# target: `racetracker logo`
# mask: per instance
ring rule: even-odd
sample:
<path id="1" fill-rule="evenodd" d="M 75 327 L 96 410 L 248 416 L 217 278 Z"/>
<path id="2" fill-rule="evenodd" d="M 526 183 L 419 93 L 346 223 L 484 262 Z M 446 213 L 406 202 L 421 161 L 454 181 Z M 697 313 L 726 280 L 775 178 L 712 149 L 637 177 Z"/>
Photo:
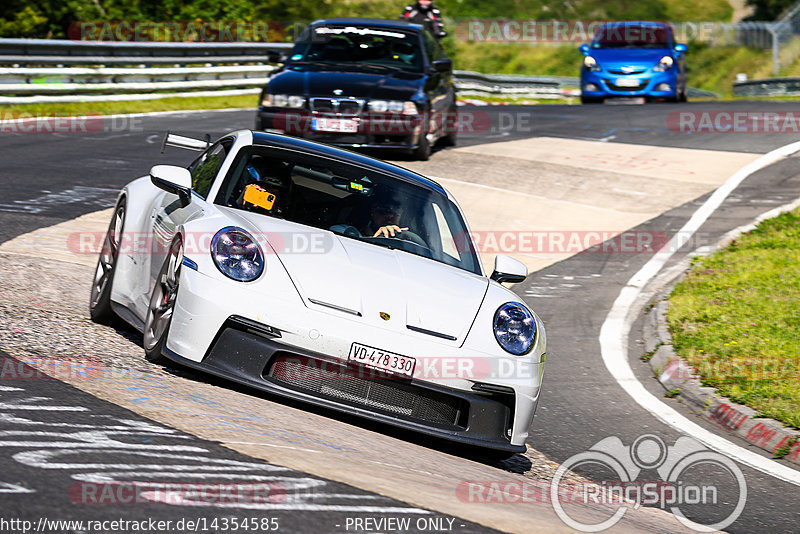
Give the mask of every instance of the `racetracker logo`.
<path id="1" fill-rule="evenodd" d="M 424 124 L 433 124 L 435 128 L 447 134 L 456 133 L 460 135 L 491 133 L 504 135 L 514 133 L 532 133 L 534 126 L 534 114 L 529 111 L 497 111 L 490 113 L 471 107 L 466 109 L 462 107 L 456 112 L 446 112 L 441 115 L 385 113 L 367 112 L 351 117 L 344 116 L 331 119 L 322 115 L 318 116 L 305 111 L 280 111 L 269 117 L 265 117 L 264 128 L 292 134 L 306 134 L 327 131 L 343 134 L 353 134 L 383 136 L 408 136 L 420 133 Z"/>
<path id="2" fill-rule="evenodd" d="M 516 42 L 533 43 L 537 42 L 554 43 L 583 43 L 591 40 L 596 31 L 605 22 L 601 21 L 524 20 L 490 19 L 473 19 L 459 22 L 456 27 L 455 35 L 457 39 L 470 42 Z M 633 28 L 638 32 L 641 28 Z"/>
<path id="3" fill-rule="evenodd" d="M 693 438 L 681 437 L 671 446 L 667 446 L 659 437 L 652 435 L 641 435 L 629 446 L 625 446 L 619 437 L 610 437 L 602 440 L 586 451 L 570 457 L 560 466 L 551 482 L 550 499 L 557 514 L 569 527 L 582 532 L 598 532 L 611 528 L 621 520 L 631 505 L 636 510 L 642 505 L 655 506 L 669 511 L 685 526 L 698 532 L 711 532 L 724 529 L 733 523 L 743 511 L 747 497 L 747 486 L 740 468 L 727 457 L 707 449 Z M 582 510 L 565 505 L 574 501 L 574 492 L 563 492 L 571 486 L 563 480 L 571 470 L 591 472 L 593 484 L 583 484 L 582 504 L 606 509 L 608 517 L 593 524 L 577 517 Z M 658 479 L 644 478 L 640 475 L 655 473 Z"/>
<path id="4" fill-rule="evenodd" d="M 325 254 L 333 248 L 333 237 L 330 233 L 308 231 L 310 232 L 264 232 L 251 234 L 259 244 L 264 254 Z M 169 249 L 171 238 L 150 233 L 134 232 L 122 232 L 116 254 L 133 255 L 165 255 Z M 107 238 L 107 232 L 72 232 L 67 238 L 67 250 L 74 254 L 100 254 Z M 188 256 L 195 254 L 208 254 L 215 234 L 206 232 L 185 232 L 182 236 L 184 254 Z"/>
<path id="5" fill-rule="evenodd" d="M 701 110 L 699 111 L 674 111 L 667 116 L 667 125 L 670 131 L 689 134 L 700 133 L 721 133 L 754 134 L 774 133 L 785 134 L 800 134 L 800 112 L 776 112 L 733 110 Z"/>
<path id="6" fill-rule="evenodd" d="M 702 234 L 683 235 L 677 234 L 671 237 L 663 231 L 567 231 L 495 231 L 475 231 L 470 233 L 479 253 L 486 254 L 576 254 L 581 252 L 588 253 L 617 254 L 651 254 L 680 249 L 688 244 L 696 248 L 708 241 Z M 460 244 L 467 241 L 462 239 L 455 241 Z"/>
<path id="7" fill-rule="evenodd" d="M 71 23 L 67 31 L 68 38 L 75 41 L 118 41 L 149 42 L 284 42 L 287 37 L 287 24 L 275 21 L 201 21 L 172 21 L 168 22 L 148 21 L 83 21 Z M 293 28 L 297 25 L 288 25 Z"/>
<path id="8" fill-rule="evenodd" d="M 124 132 L 138 132 L 143 131 L 142 118 L 128 115 L 105 116 L 93 114 L 78 114 L 48 115 L 20 112 L 0 112 L 0 134 L 86 134 Z M 50 83 L 47 79 L 42 79 L 39 83 L 45 84 Z M 57 81 L 53 83 L 61 83 Z"/>
<path id="9" fill-rule="evenodd" d="M 0 361 L 0 379 L 9 380 L 42 380 L 55 379 L 68 381 L 78 379 L 94 379 L 99 378 L 105 373 L 105 366 L 101 361 L 95 358 L 61 358 L 57 359 L 49 358 L 29 358 L 24 360 L 2 357 Z"/>
<path id="10" fill-rule="evenodd" d="M 71 501 L 76 504 L 101 505 L 142 504 L 153 504 L 158 503 L 176 505 L 209 506 L 230 505 L 279 504 L 286 500 L 287 490 L 283 484 L 275 482 L 175 483 L 163 483 L 144 481 L 115 481 L 113 482 L 79 482 L 70 486 L 68 493 Z"/>
<path id="11" fill-rule="evenodd" d="M 277 359 L 271 368 L 271 375 L 281 380 L 297 382 L 363 379 L 364 380 L 389 379 L 405 379 L 410 377 L 423 380 L 439 379 L 486 380 L 518 380 L 524 385 L 529 385 L 535 380 L 540 380 L 543 369 L 539 361 L 531 362 L 523 358 L 444 357 L 434 356 L 413 358 L 397 354 L 381 352 L 368 358 L 334 362 L 305 357 L 287 357 Z"/>

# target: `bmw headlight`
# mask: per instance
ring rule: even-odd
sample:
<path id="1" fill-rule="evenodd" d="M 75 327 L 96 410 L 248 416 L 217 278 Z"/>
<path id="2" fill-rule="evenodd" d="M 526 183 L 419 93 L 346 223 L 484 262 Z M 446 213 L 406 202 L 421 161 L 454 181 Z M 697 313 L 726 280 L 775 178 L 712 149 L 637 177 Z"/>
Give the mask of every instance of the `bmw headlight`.
<path id="1" fill-rule="evenodd" d="M 494 334 L 498 343 L 505 351 L 515 355 L 522 355 L 528 352 L 533 345 L 536 335 L 536 325 L 532 314 L 524 305 L 514 302 L 508 302 L 499 307 L 494 316 Z"/>
<path id="2" fill-rule="evenodd" d="M 297 95 L 275 94 L 270 94 L 268 93 L 263 96 L 261 105 L 265 107 L 271 107 L 290 108 L 297 109 L 305 107 L 305 98 Z"/>
<path id="3" fill-rule="evenodd" d="M 412 101 L 378 100 L 371 100 L 369 103 L 369 110 L 373 112 L 382 113 L 392 113 L 408 115 L 414 115 L 418 114 L 416 104 Z"/>
<path id="4" fill-rule="evenodd" d="M 595 59 L 591 56 L 586 56 L 584 59 L 584 65 L 588 70 L 593 71 L 601 71 L 600 67 Z"/>
<path id="5" fill-rule="evenodd" d="M 253 237 L 242 229 L 234 227 L 226 227 L 217 232 L 211 241 L 211 254 L 217 268 L 225 275 L 235 280 L 245 282 L 254 280 L 260 276 L 264 269 L 264 256 L 260 247 Z"/>
<path id="6" fill-rule="evenodd" d="M 673 65 L 674 61 L 672 57 L 668 56 L 665 56 L 660 59 L 659 63 L 654 67 L 655 71 L 663 72 L 669 69 Z"/>

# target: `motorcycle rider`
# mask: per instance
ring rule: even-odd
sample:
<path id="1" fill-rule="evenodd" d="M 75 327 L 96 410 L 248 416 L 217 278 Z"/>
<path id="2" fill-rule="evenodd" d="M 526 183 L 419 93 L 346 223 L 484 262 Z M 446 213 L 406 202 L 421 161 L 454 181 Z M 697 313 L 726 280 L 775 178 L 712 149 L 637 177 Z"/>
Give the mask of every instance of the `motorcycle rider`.
<path id="1" fill-rule="evenodd" d="M 448 34 L 443 30 L 443 26 L 440 9 L 433 7 L 433 0 L 418 0 L 415 4 L 406 6 L 400 20 L 421 24 L 426 26 L 436 38 L 440 39 Z"/>

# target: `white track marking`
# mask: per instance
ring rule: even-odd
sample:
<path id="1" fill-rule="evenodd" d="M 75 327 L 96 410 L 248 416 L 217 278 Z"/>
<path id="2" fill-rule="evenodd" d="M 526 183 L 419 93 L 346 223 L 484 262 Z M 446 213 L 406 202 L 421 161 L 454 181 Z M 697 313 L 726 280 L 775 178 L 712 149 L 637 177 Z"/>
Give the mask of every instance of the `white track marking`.
<path id="1" fill-rule="evenodd" d="M 800 486 L 800 472 L 737 445 L 711 432 L 691 421 L 650 393 L 636 378 L 628 362 L 627 341 L 629 331 L 635 318 L 634 306 L 644 286 L 656 276 L 677 249 L 689 239 L 742 181 L 755 172 L 800 150 L 800 141 L 771 151 L 743 167 L 718 188 L 677 233 L 663 251 L 656 254 L 630 279 L 615 301 L 601 328 L 599 338 L 604 364 L 622 389 L 631 396 L 633 400 L 664 423 L 681 432 L 691 436 L 708 447 L 752 468 L 784 481 Z"/>

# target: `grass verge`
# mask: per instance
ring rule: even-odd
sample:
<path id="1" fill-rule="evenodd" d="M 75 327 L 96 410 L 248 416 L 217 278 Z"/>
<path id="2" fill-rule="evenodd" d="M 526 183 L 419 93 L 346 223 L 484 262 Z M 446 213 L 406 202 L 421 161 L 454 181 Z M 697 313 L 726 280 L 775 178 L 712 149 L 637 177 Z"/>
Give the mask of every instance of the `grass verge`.
<path id="1" fill-rule="evenodd" d="M 694 260 L 690 272 L 676 287 L 671 295 L 668 322 L 675 350 L 697 370 L 704 385 L 715 387 L 723 395 L 738 403 L 748 405 L 762 414 L 800 429 L 800 295 L 800 208 L 761 223 L 757 228 L 740 236 L 727 247 L 708 257 Z"/>
<path id="2" fill-rule="evenodd" d="M 173 97 L 142 101 L 100 102 L 50 103 L 0 105 L 0 119 L 7 118 L 12 118 L 17 114 L 29 114 L 37 116 L 48 115 L 107 115 L 114 114 L 201 109 L 252 108 L 257 108 L 258 94 L 216 97 L 191 97 L 179 98 Z"/>

